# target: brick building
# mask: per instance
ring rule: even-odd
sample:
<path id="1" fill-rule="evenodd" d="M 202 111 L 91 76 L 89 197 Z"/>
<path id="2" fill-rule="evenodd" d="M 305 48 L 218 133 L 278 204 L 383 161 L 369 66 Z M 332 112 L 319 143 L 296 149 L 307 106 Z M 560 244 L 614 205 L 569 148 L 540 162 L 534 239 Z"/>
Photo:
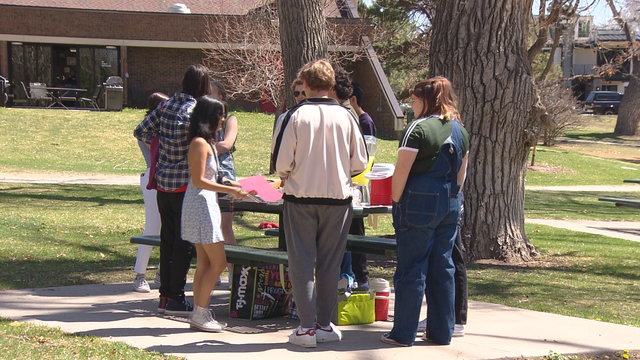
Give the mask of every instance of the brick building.
<path id="1" fill-rule="evenodd" d="M 90 0 L 82 2 L 70 0 L 0 0 L 0 74 L 13 85 L 10 90 L 17 100 L 26 96 L 19 83 L 41 82 L 51 86 L 71 85 L 93 90 L 110 76 L 120 76 L 123 80 L 123 103 L 130 107 L 145 107 L 147 97 L 153 92 L 159 91 L 171 94 L 180 90 L 181 79 L 188 64 L 202 63 L 204 48 L 217 45 L 207 43 L 205 36 L 207 19 L 210 15 L 245 16 L 262 0 L 184 0 L 184 5 L 177 6 L 165 0 L 139 0 L 127 2 L 116 0 Z M 367 56 L 350 67 L 354 80 L 361 83 L 366 91 L 363 108 L 370 113 L 382 135 L 395 138 L 404 125 L 404 117 L 367 37 L 360 39 L 365 48 Z M 328 0 L 325 15 L 329 18 L 348 18 L 340 21 L 348 25 L 350 18 L 358 18 L 354 3 L 346 0 L 347 8 L 338 11 L 335 0 Z M 259 105 L 239 101 L 237 104 L 248 110 L 256 109 Z"/>

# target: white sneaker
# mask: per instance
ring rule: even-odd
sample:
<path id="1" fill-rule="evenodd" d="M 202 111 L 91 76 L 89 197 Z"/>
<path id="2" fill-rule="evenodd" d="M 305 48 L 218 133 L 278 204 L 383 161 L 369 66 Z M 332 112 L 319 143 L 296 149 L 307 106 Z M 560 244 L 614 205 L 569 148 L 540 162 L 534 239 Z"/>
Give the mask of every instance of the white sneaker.
<path id="1" fill-rule="evenodd" d="M 150 292 L 150 287 L 148 283 L 145 278 L 145 275 L 138 275 L 134 278 L 133 285 L 134 291 L 139 292 L 146 293 Z"/>
<path id="2" fill-rule="evenodd" d="M 209 310 L 205 308 L 197 307 L 193 312 L 190 321 L 190 328 L 199 330 L 207 332 L 220 332 L 226 327 L 214 320 Z"/>
<path id="3" fill-rule="evenodd" d="M 417 331 L 426 331 L 427 318 L 424 319 L 419 321 Z"/>
<path id="4" fill-rule="evenodd" d="M 303 333 L 300 326 L 293 331 L 289 337 L 289 343 L 303 347 L 307 347 L 309 348 L 313 347 L 317 347 L 316 332 L 315 328 L 310 329 Z"/>
<path id="5" fill-rule="evenodd" d="M 221 285 L 222 283 L 221 277 L 219 276 L 217 280 L 216 285 L 217 286 Z"/>
<path id="6" fill-rule="evenodd" d="M 329 329 L 323 329 L 320 325 L 316 323 L 315 327 L 316 335 L 316 341 L 320 343 L 338 341 L 342 341 L 342 334 L 340 330 L 336 328 L 334 324 L 330 322 Z"/>
<path id="7" fill-rule="evenodd" d="M 159 271 L 158 273 L 157 271 L 154 279 L 154 283 L 158 285 L 161 285 L 160 275 Z"/>

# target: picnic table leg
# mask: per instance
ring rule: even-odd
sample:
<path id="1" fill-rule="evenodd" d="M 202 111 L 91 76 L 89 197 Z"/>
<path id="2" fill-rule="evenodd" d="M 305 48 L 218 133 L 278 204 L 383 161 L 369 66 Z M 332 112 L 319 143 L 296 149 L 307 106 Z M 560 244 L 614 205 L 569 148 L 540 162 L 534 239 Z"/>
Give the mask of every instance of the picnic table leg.
<path id="1" fill-rule="evenodd" d="M 374 230 L 376 230 L 378 229 L 378 214 L 371 214 L 367 217 L 368 223 Z"/>
<path id="2" fill-rule="evenodd" d="M 279 246 L 278 244 L 279 249 L 285 250 L 286 252 L 286 247 L 285 232 L 283 222 L 283 215 L 279 213 L 279 232 L 278 236 L 279 240 Z"/>

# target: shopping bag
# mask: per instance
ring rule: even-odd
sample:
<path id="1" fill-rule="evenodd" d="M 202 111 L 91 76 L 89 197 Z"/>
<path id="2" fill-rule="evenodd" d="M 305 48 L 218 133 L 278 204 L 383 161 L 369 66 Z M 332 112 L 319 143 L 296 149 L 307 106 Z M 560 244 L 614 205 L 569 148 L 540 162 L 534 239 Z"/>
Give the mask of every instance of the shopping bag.
<path id="1" fill-rule="evenodd" d="M 288 268 L 281 264 L 276 264 L 258 267 L 252 267 L 238 264 L 234 264 L 230 301 L 230 317 L 249 320 L 288 315 L 292 294 L 292 286 L 288 276 Z"/>
<path id="2" fill-rule="evenodd" d="M 149 177 L 147 185 L 147 190 L 157 190 L 157 183 L 155 175 L 156 171 L 156 168 L 159 156 L 159 137 L 152 137 L 150 145 L 150 166 Z"/>
<path id="3" fill-rule="evenodd" d="M 368 324 L 375 322 L 375 292 L 371 291 L 358 291 L 356 292 L 349 292 L 339 293 L 338 298 L 338 303 L 334 312 L 334 323 L 338 325 L 345 325 Z"/>

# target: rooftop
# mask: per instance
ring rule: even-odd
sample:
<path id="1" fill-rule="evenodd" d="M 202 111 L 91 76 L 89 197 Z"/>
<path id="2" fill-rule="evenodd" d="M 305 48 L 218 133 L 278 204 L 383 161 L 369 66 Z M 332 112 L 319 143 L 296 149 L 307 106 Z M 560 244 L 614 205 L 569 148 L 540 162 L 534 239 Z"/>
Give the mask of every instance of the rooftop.
<path id="1" fill-rule="evenodd" d="M 140 12 L 165 13 L 174 3 L 182 3 L 189 9 L 192 14 L 243 15 L 252 9 L 259 7 L 269 0 L 134 0 L 130 1 L 114 0 L 87 0 L 83 1 L 73 0 L 0 0 L 0 5 L 7 5 L 27 7 L 54 8 L 105 11 Z M 338 17 L 340 16 L 335 5 L 335 1 L 330 0 L 326 0 L 325 12 L 328 17 Z"/>
<path id="2" fill-rule="evenodd" d="M 626 42 L 627 40 L 626 35 L 623 30 L 615 29 L 596 29 L 596 36 L 598 41 L 607 42 Z M 640 35 L 636 34 L 636 41 L 640 41 Z"/>

